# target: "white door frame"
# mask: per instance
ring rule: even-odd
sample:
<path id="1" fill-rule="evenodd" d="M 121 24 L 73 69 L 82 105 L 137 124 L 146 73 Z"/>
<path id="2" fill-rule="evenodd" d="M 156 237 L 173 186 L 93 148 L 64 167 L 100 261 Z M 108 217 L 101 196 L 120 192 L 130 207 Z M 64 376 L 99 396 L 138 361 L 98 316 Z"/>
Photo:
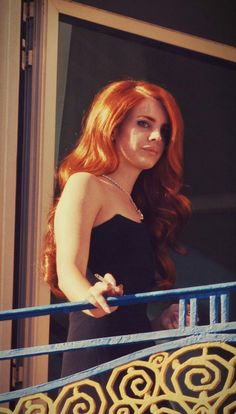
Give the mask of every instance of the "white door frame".
<path id="1" fill-rule="evenodd" d="M 0 3 L 0 40 L 1 48 L 0 71 L 0 123 L 1 127 L 0 148 L 0 257 L 0 310 L 12 309 L 13 291 L 14 249 L 15 229 L 15 213 L 16 179 L 17 145 L 18 117 L 19 72 L 20 58 L 20 49 L 19 51 L 20 37 L 21 2 L 12 0 L 2 0 Z M 11 322 L 0 322 L 0 349 L 7 349 L 11 348 Z M 9 390 L 10 376 L 10 361 L 2 361 L 0 365 L 0 372 L 5 373 L 1 376 L 0 387 L 0 392 L 4 392 Z"/>

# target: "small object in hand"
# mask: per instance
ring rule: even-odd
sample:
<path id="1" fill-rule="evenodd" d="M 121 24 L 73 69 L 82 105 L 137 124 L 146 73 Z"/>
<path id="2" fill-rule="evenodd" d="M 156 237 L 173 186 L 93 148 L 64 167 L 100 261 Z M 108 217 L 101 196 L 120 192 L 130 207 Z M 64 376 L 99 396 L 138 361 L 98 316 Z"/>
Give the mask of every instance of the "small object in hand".
<path id="1" fill-rule="evenodd" d="M 104 277 L 97 273 L 94 274 L 94 275 L 99 281 L 104 282 Z"/>
<path id="2" fill-rule="evenodd" d="M 110 284 L 105 281 L 103 276 L 99 275 L 99 273 L 94 273 L 94 276 L 101 282 L 103 282 L 107 284 L 107 285 Z"/>
<path id="3" fill-rule="evenodd" d="M 117 289 L 118 289 L 123 285 L 119 285 L 118 287 L 114 285 L 112 285 L 114 284 L 106 280 L 105 279 L 104 277 L 97 273 L 94 273 L 94 276 L 101 282 L 105 283 L 107 287 L 107 288 L 111 288 L 115 291 L 117 291 Z M 123 287 L 122 288 L 123 290 Z"/>

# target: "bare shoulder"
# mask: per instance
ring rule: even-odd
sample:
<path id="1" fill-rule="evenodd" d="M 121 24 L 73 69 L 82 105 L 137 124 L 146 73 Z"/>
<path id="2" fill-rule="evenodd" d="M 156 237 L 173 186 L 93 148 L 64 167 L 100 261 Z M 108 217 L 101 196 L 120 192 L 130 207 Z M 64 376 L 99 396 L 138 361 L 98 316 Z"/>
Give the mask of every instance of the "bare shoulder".
<path id="1" fill-rule="evenodd" d="M 79 172 L 72 175 L 71 175 L 66 184 L 66 187 L 70 187 L 72 189 L 76 191 L 87 191 L 92 190 L 98 191 L 96 192 L 102 191 L 102 187 L 100 181 L 98 177 L 90 173 L 86 172 Z"/>
<path id="2" fill-rule="evenodd" d="M 96 203 L 96 205 L 101 205 L 104 196 L 103 191 L 104 193 L 103 187 L 99 178 L 99 177 L 87 172 L 79 172 L 72 175 L 68 180 L 64 188 L 62 196 L 63 198 L 67 198 L 67 197 L 71 198 L 75 201 L 81 202 L 92 201 Z"/>
<path id="3" fill-rule="evenodd" d="M 88 172 L 78 172 L 71 175 L 68 180 L 68 184 L 69 182 L 78 183 L 91 183 L 99 181 L 97 177 L 93 174 Z"/>

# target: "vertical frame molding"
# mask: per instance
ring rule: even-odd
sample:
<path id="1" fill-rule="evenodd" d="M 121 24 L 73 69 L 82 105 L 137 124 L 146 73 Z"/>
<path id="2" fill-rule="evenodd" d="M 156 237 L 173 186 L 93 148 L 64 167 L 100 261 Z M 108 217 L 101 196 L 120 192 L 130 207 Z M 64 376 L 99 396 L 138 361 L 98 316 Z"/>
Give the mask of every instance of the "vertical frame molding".
<path id="1" fill-rule="evenodd" d="M 54 170 L 56 103 L 57 57 L 58 19 L 58 12 L 52 5 L 50 1 L 40 1 L 35 1 L 35 46 L 33 51 L 32 82 L 31 134 L 30 165 L 29 196 L 28 238 L 27 245 L 26 280 L 26 306 L 36 306 L 50 303 L 50 292 L 48 286 L 41 280 L 40 263 L 43 236 L 45 232 L 48 212 L 53 200 Z M 49 316 L 39 318 L 32 318 L 25 321 L 25 346 L 43 345 L 48 343 L 49 333 Z M 42 356 L 24 360 L 23 381 L 24 386 L 41 383 L 47 381 L 48 365 L 48 356 Z"/>
<path id="2" fill-rule="evenodd" d="M 16 175 L 17 147 L 18 115 L 19 84 L 20 56 L 20 32 L 21 10 L 21 2 L 12 0 L 2 0 L 0 3 L 0 38 L 1 48 L 0 71 L 0 123 L 1 127 L 0 152 L 0 250 L 0 310 L 12 308 L 14 256 L 15 220 Z M 11 348 L 11 321 L 0 323 L 0 349 L 6 349 Z M 5 373 L 1 377 L 0 392 L 8 391 L 10 382 L 10 361 L 3 361 L 0 365 L 0 371 Z"/>

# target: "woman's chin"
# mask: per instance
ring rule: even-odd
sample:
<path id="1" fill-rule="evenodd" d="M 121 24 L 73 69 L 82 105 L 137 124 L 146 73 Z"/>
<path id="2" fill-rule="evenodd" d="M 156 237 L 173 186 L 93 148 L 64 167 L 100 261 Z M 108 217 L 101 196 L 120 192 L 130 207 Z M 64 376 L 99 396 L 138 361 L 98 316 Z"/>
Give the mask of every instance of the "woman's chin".
<path id="1" fill-rule="evenodd" d="M 152 168 L 157 164 L 159 160 L 146 160 L 141 163 L 140 164 L 140 169 L 143 170 L 147 170 Z"/>

